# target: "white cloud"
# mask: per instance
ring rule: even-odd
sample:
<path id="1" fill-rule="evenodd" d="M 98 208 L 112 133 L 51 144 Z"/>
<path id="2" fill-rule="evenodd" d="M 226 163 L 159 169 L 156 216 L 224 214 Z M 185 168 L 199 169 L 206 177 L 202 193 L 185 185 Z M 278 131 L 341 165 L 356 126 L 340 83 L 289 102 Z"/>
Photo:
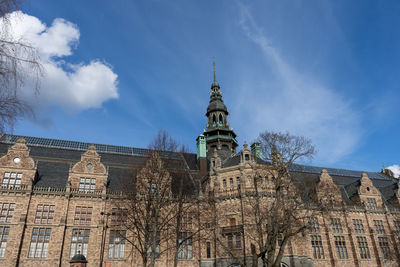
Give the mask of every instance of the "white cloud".
<path id="1" fill-rule="evenodd" d="M 396 164 L 393 165 L 386 168 L 390 170 L 394 173 L 394 177 L 396 178 L 399 178 L 400 176 L 400 166 Z"/>
<path id="2" fill-rule="evenodd" d="M 25 83 L 25 87 L 21 89 L 21 96 L 36 107 L 41 108 L 51 106 L 59 106 L 68 111 L 78 111 L 91 108 L 99 108 L 106 100 L 118 98 L 117 77 L 109 65 L 104 63 L 99 60 L 92 60 L 90 63 L 72 64 L 67 63 L 65 57 L 72 55 L 74 49 L 78 45 L 80 34 L 78 27 L 74 24 L 61 18 L 56 18 L 53 22 L 51 26 L 47 26 L 37 18 L 20 12 L 15 12 L 10 15 L 10 20 L 12 32 L 12 37 L 16 40 L 22 39 L 38 49 L 40 56 L 40 60 L 43 66 L 44 72 L 44 76 L 41 82 L 40 92 L 37 96 L 33 91 L 29 81 Z"/>
<path id="3" fill-rule="evenodd" d="M 291 66 L 290 62 L 286 60 L 279 50 L 271 42 L 255 20 L 247 7 L 239 3 L 240 11 L 240 26 L 247 37 L 258 46 L 266 63 L 273 72 L 267 74 L 275 76 L 270 80 L 266 81 L 262 78 L 258 81 L 243 81 L 242 97 L 238 97 L 241 101 L 236 108 L 239 112 L 238 120 L 243 120 L 245 115 L 248 125 L 244 129 L 246 138 L 255 138 L 255 134 L 265 130 L 282 131 L 288 131 L 293 134 L 306 136 L 312 139 L 317 149 L 318 153 L 316 157 L 317 161 L 328 163 L 334 163 L 353 151 L 358 143 L 361 135 L 358 114 L 350 107 L 350 103 L 339 94 L 319 82 L 317 78 L 303 73 Z M 257 95 L 257 98 L 251 98 L 251 105 L 245 101 L 245 95 Z"/>

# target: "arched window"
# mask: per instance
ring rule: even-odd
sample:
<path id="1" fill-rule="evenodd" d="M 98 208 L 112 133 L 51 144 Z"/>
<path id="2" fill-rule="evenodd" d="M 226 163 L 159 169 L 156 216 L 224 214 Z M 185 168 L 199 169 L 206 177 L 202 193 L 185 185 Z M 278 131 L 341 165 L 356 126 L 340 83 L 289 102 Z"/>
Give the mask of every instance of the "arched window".
<path id="1" fill-rule="evenodd" d="M 223 179 L 223 185 L 224 189 L 227 189 L 227 183 L 226 179 Z"/>
<path id="2" fill-rule="evenodd" d="M 234 183 L 233 178 L 230 178 L 230 189 L 233 190 L 234 188 Z"/>
<path id="3" fill-rule="evenodd" d="M 223 125 L 223 118 L 221 114 L 219 114 L 219 125 Z"/>
<path id="4" fill-rule="evenodd" d="M 212 123 L 214 128 L 216 125 L 216 117 L 217 116 L 213 115 L 213 122 Z"/>

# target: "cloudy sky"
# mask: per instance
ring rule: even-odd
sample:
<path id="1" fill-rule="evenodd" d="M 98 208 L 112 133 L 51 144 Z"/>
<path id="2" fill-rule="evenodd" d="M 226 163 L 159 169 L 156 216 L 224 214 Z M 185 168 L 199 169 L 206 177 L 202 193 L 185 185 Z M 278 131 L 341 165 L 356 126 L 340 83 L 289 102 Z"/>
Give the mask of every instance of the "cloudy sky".
<path id="1" fill-rule="evenodd" d="M 164 1 L 158 0 L 138 1 L 126 0 L 104 1 L 65 1 L 37 0 L 27 2 L 20 13 L 13 17 L 14 34 L 38 47 L 45 72 L 39 95 L 32 94 L 28 85 L 21 92 L 24 98 L 35 105 L 36 117 L 23 120 L 16 125 L 15 134 L 140 147 L 145 147 L 160 128 L 166 129 L 171 135 L 195 151 L 195 139 L 204 129 L 206 122 L 204 115 L 207 107 L 212 76 L 212 57 L 216 59 L 217 78 L 230 113 L 230 124 L 239 136 L 239 143 L 251 142 L 264 130 L 285 131 L 311 138 L 318 151 L 311 164 L 324 166 L 375 171 L 400 163 L 399 113 L 400 87 L 400 32 L 397 26 L 400 22 L 400 1 L 355 1 L 285 1 L 190 1 L 184 0 Z"/>

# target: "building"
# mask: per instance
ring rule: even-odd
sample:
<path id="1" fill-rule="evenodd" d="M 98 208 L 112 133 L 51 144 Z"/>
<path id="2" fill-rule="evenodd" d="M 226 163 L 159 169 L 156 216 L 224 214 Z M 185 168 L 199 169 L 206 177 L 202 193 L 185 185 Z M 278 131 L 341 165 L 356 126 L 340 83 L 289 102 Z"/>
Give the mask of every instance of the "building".
<path id="1" fill-rule="evenodd" d="M 87 258 L 87 266 L 141 266 L 140 257 L 120 235 L 123 230 L 111 226 L 114 219 L 110 200 L 120 192 L 121 180 L 132 167 L 141 168 L 145 161 L 146 149 L 87 143 L 3 134 L 0 139 L 0 266 L 68 266 L 81 254 Z M 399 266 L 398 258 L 387 256 L 397 254 L 399 250 L 398 235 L 400 228 L 399 204 L 400 194 L 398 182 L 388 170 L 378 173 L 298 165 L 292 165 L 290 172 L 295 179 L 308 185 L 312 184 L 317 196 L 324 197 L 328 192 L 340 203 L 339 208 L 331 211 L 329 216 L 316 216 L 312 218 L 312 231 L 298 235 L 289 242 L 280 266 Z M 214 240 L 199 240 L 185 244 L 185 252 L 179 254 L 179 266 L 238 266 L 237 258 L 244 258 L 250 267 L 251 241 L 244 233 L 243 215 L 240 211 L 239 191 L 243 192 L 251 182 L 255 170 L 261 170 L 266 167 L 256 142 L 249 148 L 246 143 L 240 151 L 236 152 L 238 145 L 235 134 L 228 122 L 228 110 L 223 101 L 221 91 L 214 73 L 210 99 L 206 114 L 208 119 L 205 132 L 197 138 L 197 154 L 186 154 L 166 153 L 161 155 L 177 162 L 183 162 L 185 167 L 196 179 L 185 190 L 194 194 L 196 184 L 202 183 L 204 192 L 213 190 L 218 198 L 216 209 L 218 213 L 218 227 L 216 233 L 232 253 L 227 253 L 223 246 Z M 168 253 L 157 259 L 157 266 L 172 266 L 172 254 Z M 274 182 L 266 175 L 263 190 L 270 190 Z"/>

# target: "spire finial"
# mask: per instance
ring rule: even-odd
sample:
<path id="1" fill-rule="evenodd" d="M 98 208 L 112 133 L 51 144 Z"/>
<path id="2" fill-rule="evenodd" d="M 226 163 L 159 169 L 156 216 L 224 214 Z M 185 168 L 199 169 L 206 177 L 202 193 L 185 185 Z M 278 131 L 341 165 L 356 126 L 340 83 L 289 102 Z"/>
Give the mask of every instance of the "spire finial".
<path id="1" fill-rule="evenodd" d="M 214 78 L 214 82 L 216 82 L 216 78 L 215 63 L 215 58 L 213 55 L 213 70 Z"/>

